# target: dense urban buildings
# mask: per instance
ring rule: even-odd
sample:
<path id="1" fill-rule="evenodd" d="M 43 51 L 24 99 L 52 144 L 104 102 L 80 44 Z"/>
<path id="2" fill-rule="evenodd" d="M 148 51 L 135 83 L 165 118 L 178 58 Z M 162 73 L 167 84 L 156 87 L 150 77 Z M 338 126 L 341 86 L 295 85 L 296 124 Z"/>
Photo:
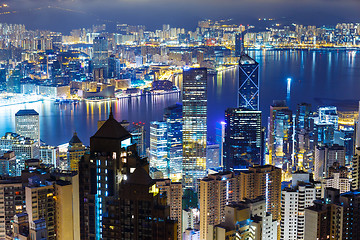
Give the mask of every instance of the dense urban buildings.
<path id="1" fill-rule="evenodd" d="M 67 33 L 30 29 L 21 24 L 0 23 L 0 110 L 4 126 L 0 141 L 0 239 L 63 240 L 168 239 L 200 240 L 249 239 L 254 240 L 359 239 L 360 159 L 359 110 L 352 100 L 342 101 L 340 91 L 357 92 L 356 75 L 350 75 L 351 84 L 344 81 L 350 73 L 357 74 L 357 56 L 360 45 L 360 23 L 340 23 L 334 26 L 308 26 L 272 19 L 260 18 L 255 25 L 240 25 L 231 20 L 201 20 L 193 30 L 164 24 L 159 28 L 113 22 L 74 29 Z M 340 74 L 341 86 L 331 99 L 318 96 L 316 85 L 328 92 L 333 86 L 330 76 Z M 7 4 L 0 4 L 0 16 L 6 14 Z M 282 65 L 279 55 L 293 59 Z M 327 67 L 316 65 L 320 60 L 325 61 Z M 53 111 L 59 112 L 58 119 L 52 116 Z M 271 72 L 278 72 L 278 82 Z M 313 81 L 309 86 L 305 79 Z"/>

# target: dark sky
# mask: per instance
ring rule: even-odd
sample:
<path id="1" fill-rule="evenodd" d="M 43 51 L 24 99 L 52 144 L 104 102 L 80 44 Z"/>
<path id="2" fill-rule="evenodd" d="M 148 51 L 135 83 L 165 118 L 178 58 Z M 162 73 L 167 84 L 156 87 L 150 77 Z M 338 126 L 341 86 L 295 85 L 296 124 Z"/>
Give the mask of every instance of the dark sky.
<path id="1" fill-rule="evenodd" d="M 168 23 L 173 26 L 194 29 L 198 20 L 209 18 L 217 20 L 222 19 L 233 19 L 232 23 L 241 24 L 256 24 L 258 18 L 275 18 L 280 22 L 320 25 L 330 25 L 340 22 L 360 22 L 360 0 L 0 0 L 0 2 L 8 3 L 9 7 L 5 9 L 0 9 L 0 12 L 17 10 L 16 13 L 0 15 L 0 22 L 17 23 L 24 23 L 30 29 L 36 28 L 67 32 L 71 29 L 90 26 L 94 24 L 107 23 L 111 26 L 117 23 L 142 24 L 146 25 L 148 29 L 161 28 L 162 23 Z"/>

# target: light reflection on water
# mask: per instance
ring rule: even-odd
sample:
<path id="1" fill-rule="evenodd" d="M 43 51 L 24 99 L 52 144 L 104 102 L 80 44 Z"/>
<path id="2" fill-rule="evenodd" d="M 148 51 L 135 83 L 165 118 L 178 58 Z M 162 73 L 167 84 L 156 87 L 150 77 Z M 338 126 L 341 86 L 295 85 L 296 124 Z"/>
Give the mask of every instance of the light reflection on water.
<path id="1" fill-rule="evenodd" d="M 263 112 L 263 123 L 266 124 L 269 113 L 269 105 L 276 99 L 286 99 L 287 89 L 287 78 L 292 77 L 291 90 L 291 100 L 290 105 L 292 109 L 296 110 L 296 104 L 302 102 L 308 102 L 315 106 L 320 102 L 314 98 L 328 98 L 344 100 L 360 100 L 360 51 L 312 51 L 308 50 L 298 51 L 283 51 L 262 51 L 250 52 L 249 55 L 255 58 L 260 64 L 260 107 Z M 69 104 L 57 105 L 50 101 L 46 101 L 39 103 L 30 103 L 0 108 L 0 135 L 4 135 L 5 131 L 15 131 L 14 121 L 15 113 L 19 110 L 25 108 L 33 108 L 40 113 L 41 137 L 47 144 L 57 145 L 69 141 L 72 136 L 73 131 L 77 131 L 80 138 L 85 144 L 89 144 L 89 138 L 96 132 L 98 120 L 106 119 L 112 106 L 115 118 L 120 121 L 125 119 L 131 122 L 145 122 L 149 130 L 149 122 L 155 120 L 162 120 L 164 108 L 180 101 L 180 94 L 169 94 L 167 95 L 145 96 L 129 99 L 122 99 L 117 101 L 97 103 L 91 102 L 81 102 L 76 105 Z M 213 138 L 215 131 L 215 122 L 223 120 L 225 108 L 236 107 L 238 70 L 228 70 L 220 73 L 216 76 L 209 76 L 208 83 L 208 128 L 209 136 Z M 180 75 L 175 81 L 181 88 L 182 78 Z"/>

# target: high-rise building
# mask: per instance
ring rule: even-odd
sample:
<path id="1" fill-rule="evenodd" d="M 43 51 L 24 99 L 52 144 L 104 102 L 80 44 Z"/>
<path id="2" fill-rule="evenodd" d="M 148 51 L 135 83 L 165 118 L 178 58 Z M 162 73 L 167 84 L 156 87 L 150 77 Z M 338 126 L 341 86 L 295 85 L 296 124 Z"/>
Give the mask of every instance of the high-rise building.
<path id="1" fill-rule="evenodd" d="M 211 174 L 204 178 L 200 181 L 199 192 L 200 218 L 200 239 L 206 239 L 206 235 L 208 231 L 208 225 L 215 225 L 219 224 L 224 221 L 225 215 L 225 206 L 230 203 L 239 201 L 238 190 L 237 192 L 238 184 L 238 180 L 233 173 L 229 172 L 222 172 L 224 173 Z"/>
<path id="2" fill-rule="evenodd" d="M 235 57 L 240 57 L 243 52 L 244 52 L 244 48 L 243 33 L 240 33 L 235 35 Z"/>
<path id="3" fill-rule="evenodd" d="M 340 146 L 335 144 L 336 145 L 328 146 L 316 146 L 315 150 L 314 169 L 314 179 L 317 181 L 321 181 L 324 177 L 328 177 L 329 175 L 329 169 L 334 163 L 338 163 L 341 166 L 345 166 L 345 150 L 344 146 Z"/>
<path id="4" fill-rule="evenodd" d="M 137 123 L 133 123 L 129 129 L 130 134 L 131 132 L 132 138 L 132 143 L 136 144 L 138 155 L 143 158 L 144 157 L 146 157 L 145 137 L 145 128 L 144 123 L 140 122 L 135 122 Z"/>
<path id="5" fill-rule="evenodd" d="M 306 208 L 313 205 L 313 201 L 317 199 L 321 199 L 321 183 L 311 183 L 299 182 L 296 187 L 289 188 L 285 188 L 282 192 L 281 203 L 281 216 L 280 227 L 281 233 L 280 238 L 283 239 L 295 240 L 296 239 L 304 239 L 305 217 L 304 212 Z"/>
<path id="6" fill-rule="evenodd" d="M 316 200 L 313 205 L 305 209 L 305 223 L 304 240 L 315 240 L 338 239 L 342 239 L 343 207 L 339 205 L 332 203 L 327 203 L 324 201 Z"/>
<path id="7" fill-rule="evenodd" d="M 149 160 L 151 169 L 152 168 L 162 172 L 164 177 L 167 178 L 169 177 L 169 164 L 167 160 L 167 126 L 166 122 L 162 121 L 155 121 L 150 123 L 150 160 Z"/>
<path id="8" fill-rule="evenodd" d="M 183 74 L 183 163 L 182 165 L 183 169 L 182 174 L 184 187 L 189 187 L 193 188 L 197 186 L 197 180 L 205 176 L 206 174 L 206 154 L 207 132 L 207 70 L 204 68 L 194 68 L 190 69 L 184 69 Z"/>
<path id="9" fill-rule="evenodd" d="M 39 159 L 41 160 L 43 164 L 51 165 L 55 168 L 57 168 L 59 165 L 59 148 L 54 146 L 46 145 L 41 145 L 39 149 Z"/>
<path id="10" fill-rule="evenodd" d="M 46 225 L 47 235 L 47 239 L 52 240 L 56 240 L 55 210 L 54 185 L 49 182 L 41 182 L 37 177 L 33 177 L 29 183 L 25 188 L 26 211 L 28 215 L 28 220 L 30 225 L 37 221 L 44 221 Z"/>
<path id="11" fill-rule="evenodd" d="M 274 101 L 273 105 L 270 106 L 270 110 L 269 125 L 268 129 L 269 131 L 268 135 L 269 163 L 276 166 L 289 170 L 289 168 L 293 163 L 292 159 L 293 149 L 293 141 L 292 137 L 293 133 L 293 128 L 292 111 L 286 106 L 285 101 Z"/>
<path id="12" fill-rule="evenodd" d="M 82 156 L 83 157 L 84 156 L 86 148 L 78 137 L 76 132 L 74 132 L 74 134 L 69 143 L 67 155 L 68 165 L 70 170 L 73 171 L 78 171 L 78 164 Z"/>
<path id="13" fill-rule="evenodd" d="M 2 157 L 0 157 L 0 175 L 1 177 L 5 177 L 8 176 L 13 177 L 17 175 L 16 162 L 16 157 L 14 152 L 12 151 L 8 151 L 7 153 L 6 151 Z"/>
<path id="14" fill-rule="evenodd" d="M 280 210 L 281 204 L 280 205 L 281 196 L 281 177 L 282 173 L 281 169 L 271 165 L 265 165 L 263 166 L 257 166 L 251 167 L 246 171 L 240 172 L 240 178 L 239 187 L 240 199 L 254 199 L 261 196 L 265 196 L 266 206 L 266 212 L 270 212 L 275 220 L 280 218 Z"/>
<path id="15" fill-rule="evenodd" d="M 241 54 L 239 62 L 239 71 L 238 102 L 238 107 L 244 108 L 250 110 L 259 110 L 259 65 L 256 61 L 246 54 Z"/>
<path id="16" fill-rule="evenodd" d="M 295 170 L 303 170 L 300 168 L 306 169 L 310 169 L 310 166 L 313 155 L 314 144 L 313 141 L 313 134 L 314 122 L 311 110 L 311 105 L 306 103 L 298 104 L 297 109 L 295 120 L 295 129 L 294 146 L 294 150 L 295 166 L 298 168 Z"/>
<path id="17" fill-rule="evenodd" d="M 206 158 L 206 163 L 207 169 L 216 170 L 220 169 L 219 166 L 219 146 L 218 144 L 214 144 L 210 142 L 207 143 Z"/>
<path id="18" fill-rule="evenodd" d="M 220 167 L 224 167 L 223 158 L 224 149 L 225 133 L 225 127 L 226 123 L 224 121 L 222 122 L 217 122 L 216 125 L 216 143 L 219 144 L 219 165 Z"/>
<path id="19" fill-rule="evenodd" d="M 164 116 L 164 120 L 167 124 L 167 160 L 169 164 L 169 172 L 171 180 L 180 180 L 182 176 L 182 166 L 183 146 L 182 148 L 183 137 L 182 128 L 183 130 L 182 109 L 182 104 L 175 104 L 165 109 Z"/>
<path id="20" fill-rule="evenodd" d="M 103 226 L 103 216 L 109 216 L 108 202 L 113 199 L 117 200 L 120 194 L 119 189 L 119 184 L 128 178 L 127 174 L 135 171 L 136 168 L 147 164 L 146 159 L 140 159 L 137 153 L 135 145 L 131 145 L 131 135 L 119 122 L 115 120 L 111 112 L 108 120 L 103 123 L 94 136 L 90 137 L 90 152 L 86 153 L 79 163 L 79 185 L 80 199 L 85 200 L 80 202 L 80 219 L 81 239 L 95 239 L 102 238 Z"/>
<path id="21" fill-rule="evenodd" d="M 226 206 L 225 207 L 225 221 L 217 225 L 209 225 L 206 240 L 238 239 L 263 240 L 277 240 L 277 221 L 272 219 L 272 215 L 266 212 L 265 202 L 264 198 L 260 197 L 252 200 L 246 200 L 236 203 L 232 203 Z"/>
<path id="22" fill-rule="evenodd" d="M 340 205 L 343 206 L 344 212 L 343 216 L 343 220 L 342 231 L 343 239 L 347 239 L 360 240 L 360 224 L 359 226 L 360 220 L 360 192 L 358 191 L 349 191 L 351 192 L 347 192 L 340 195 Z"/>
<path id="23" fill-rule="evenodd" d="M 12 226 L 11 222 L 14 220 L 14 216 L 24 211 L 24 205 L 25 195 L 23 185 L 20 179 L 12 178 L 0 180 L 0 209 L 3 211 L 0 211 L 0 217 L 1 221 L 0 228 L 0 239 L 5 239 L 6 235 L 11 236 L 12 234 Z"/>
<path id="24" fill-rule="evenodd" d="M 225 130 L 224 153 L 224 170 L 235 170 L 246 169 L 250 166 L 261 164 L 262 142 L 261 123 L 261 111 L 248 110 L 240 108 L 228 108 L 225 113 Z"/>
<path id="25" fill-rule="evenodd" d="M 39 146 L 40 144 L 40 133 L 39 114 L 33 109 L 26 109 L 22 110 L 19 110 L 15 115 L 15 123 L 16 133 L 22 136 L 27 137 L 33 139 L 38 142 Z"/>
<path id="26" fill-rule="evenodd" d="M 333 123 L 325 122 L 319 122 L 314 124 L 314 143 L 315 145 L 324 146 L 328 146 L 333 144 L 334 142 L 334 138 L 335 128 Z"/>
<path id="27" fill-rule="evenodd" d="M 93 41 L 93 68 L 96 69 L 103 69 L 104 71 L 103 76 L 107 77 L 108 69 L 108 40 L 104 37 L 95 37 L 95 38 Z"/>
<path id="28" fill-rule="evenodd" d="M 356 190 L 360 189 L 360 147 L 356 148 L 354 156 L 352 162 L 352 167 L 351 178 L 352 180 L 351 184 L 351 188 L 352 190 Z"/>
<path id="29" fill-rule="evenodd" d="M 167 205 L 170 206 L 170 218 L 177 221 L 177 227 L 178 239 L 181 239 L 182 231 L 182 194 L 183 196 L 182 184 L 179 182 L 171 182 L 171 179 L 165 179 L 163 180 L 156 180 L 156 186 L 159 190 L 161 195 L 162 194 L 166 194 L 167 200 Z"/>
<path id="30" fill-rule="evenodd" d="M 36 142 L 32 139 L 26 138 L 15 133 L 7 132 L 0 140 L 0 155 L 4 154 L 5 152 L 12 151 L 15 153 L 16 159 L 16 175 L 19 176 L 21 175 L 21 171 L 25 168 L 25 160 L 30 159 L 39 158 L 39 147 L 38 142 Z"/>
<path id="31" fill-rule="evenodd" d="M 335 130 L 338 130 L 338 119 L 337 108 L 334 106 L 325 106 L 323 107 L 319 107 L 318 111 L 319 115 L 319 122 L 322 123 L 330 123 L 334 125 Z"/>

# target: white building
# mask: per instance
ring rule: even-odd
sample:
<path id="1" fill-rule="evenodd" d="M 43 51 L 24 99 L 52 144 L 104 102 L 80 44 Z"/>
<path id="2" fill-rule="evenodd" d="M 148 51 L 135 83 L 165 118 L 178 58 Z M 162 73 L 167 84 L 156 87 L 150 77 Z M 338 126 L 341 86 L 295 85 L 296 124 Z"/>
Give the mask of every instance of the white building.
<path id="1" fill-rule="evenodd" d="M 282 190 L 281 204 L 280 239 L 285 240 L 293 240 L 304 239 L 305 217 L 304 213 L 305 208 L 309 207 L 313 205 L 313 201 L 321 198 L 321 183 L 314 183 L 316 184 L 300 182 L 297 187 L 289 188 Z"/>

